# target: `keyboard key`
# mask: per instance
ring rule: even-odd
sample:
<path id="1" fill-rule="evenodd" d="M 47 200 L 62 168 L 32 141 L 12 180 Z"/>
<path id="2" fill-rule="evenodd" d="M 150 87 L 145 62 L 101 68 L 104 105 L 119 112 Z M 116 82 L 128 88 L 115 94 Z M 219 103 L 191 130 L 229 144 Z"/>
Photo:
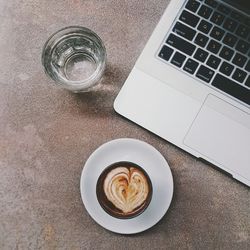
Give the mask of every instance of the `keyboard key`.
<path id="1" fill-rule="evenodd" d="M 174 35 L 175 34 L 170 34 L 166 42 L 168 44 L 184 53 L 190 56 L 192 55 L 196 47 L 192 44 L 186 41 L 181 38 Z"/>
<path id="2" fill-rule="evenodd" d="M 220 74 L 216 74 L 212 82 L 212 86 L 213 86 L 232 96 L 249 105 L 250 105 L 250 90 L 249 90 L 246 88 L 226 77 Z"/>
<path id="3" fill-rule="evenodd" d="M 244 24 L 250 27 L 250 18 L 246 18 L 244 23 L 246 23 Z"/>
<path id="4" fill-rule="evenodd" d="M 175 53 L 171 61 L 171 63 L 178 67 L 181 67 L 186 58 L 186 56 L 178 52 L 175 52 Z"/>
<path id="5" fill-rule="evenodd" d="M 232 47 L 234 46 L 237 40 L 237 37 L 229 33 L 227 33 L 223 40 L 223 44 L 224 43 L 229 46 Z"/>
<path id="6" fill-rule="evenodd" d="M 200 3 L 194 0 L 189 0 L 185 7 L 187 9 L 195 13 L 199 7 L 200 5 Z"/>
<path id="7" fill-rule="evenodd" d="M 219 56 L 229 61 L 232 57 L 234 53 L 234 51 L 229 48 L 225 46 L 224 46 L 221 51 L 219 55 L 221 55 Z"/>
<path id="8" fill-rule="evenodd" d="M 215 54 L 217 54 L 219 51 L 221 47 L 221 44 L 216 41 L 212 39 L 212 41 L 211 39 L 207 47 L 207 50 Z"/>
<path id="9" fill-rule="evenodd" d="M 215 38 L 215 39 L 220 41 L 222 38 L 225 32 L 225 31 L 216 26 L 214 27 L 213 28 L 210 34 L 211 37 Z"/>
<path id="10" fill-rule="evenodd" d="M 249 75 L 245 83 L 245 85 L 249 87 L 250 89 L 250 75 Z"/>
<path id="11" fill-rule="evenodd" d="M 248 62 L 245 67 L 245 69 L 249 74 L 250 72 L 250 60 L 248 60 Z"/>
<path id="12" fill-rule="evenodd" d="M 199 48 L 198 48 L 194 55 L 194 58 L 200 61 L 200 62 L 204 62 L 208 56 L 208 52 L 205 51 Z"/>
<path id="13" fill-rule="evenodd" d="M 210 20 L 211 21 L 216 24 L 219 25 L 221 25 L 223 22 L 225 18 L 225 16 L 218 12 L 214 12 Z"/>
<path id="14" fill-rule="evenodd" d="M 213 55 L 210 55 L 208 59 L 206 64 L 214 69 L 217 69 L 221 61 L 222 60 L 217 57 Z"/>
<path id="15" fill-rule="evenodd" d="M 208 37 L 200 33 L 198 33 L 196 37 L 194 42 L 198 45 L 202 47 L 205 47 L 209 39 Z"/>
<path id="16" fill-rule="evenodd" d="M 200 18 L 185 10 L 184 9 L 179 19 L 183 22 L 193 27 L 196 27 L 200 19 Z"/>
<path id="17" fill-rule="evenodd" d="M 236 28 L 238 24 L 235 20 L 229 18 L 228 17 L 224 23 L 223 27 L 229 31 L 231 32 L 235 32 L 234 31 Z"/>
<path id="18" fill-rule="evenodd" d="M 218 4 L 215 0 L 205 0 L 205 3 L 211 7 L 214 8 L 216 8 Z"/>
<path id="19" fill-rule="evenodd" d="M 245 79 L 247 75 L 247 73 L 237 68 L 234 73 L 232 77 L 233 79 L 241 83 L 243 83 L 243 82 Z"/>
<path id="20" fill-rule="evenodd" d="M 197 29 L 202 32 L 206 34 L 208 34 L 212 27 L 212 24 L 204 20 L 201 20 L 200 24 L 199 24 Z"/>
<path id="21" fill-rule="evenodd" d="M 159 57 L 167 61 L 169 60 L 174 50 L 171 48 L 165 45 L 164 45 L 161 50 L 159 54 Z"/>
<path id="22" fill-rule="evenodd" d="M 208 19 L 212 13 L 213 10 L 207 6 L 203 5 L 202 5 L 198 12 L 198 15 L 204 18 Z"/>
<path id="23" fill-rule="evenodd" d="M 220 4 L 217 9 L 219 9 L 217 10 L 227 15 L 228 14 L 232 11 L 229 9 L 229 8 L 222 4 Z"/>
<path id="24" fill-rule="evenodd" d="M 188 59 L 183 68 L 183 70 L 191 74 L 195 74 L 194 73 L 196 70 L 199 64 L 199 63 L 191 59 Z"/>
<path id="25" fill-rule="evenodd" d="M 214 71 L 202 65 L 201 65 L 198 70 L 196 74 L 196 78 L 197 77 L 202 80 L 208 83 L 210 82 L 214 74 Z"/>
<path id="26" fill-rule="evenodd" d="M 250 32 L 250 28 L 243 25 L 239 25 L 239 26 L 236 31 L 236 34 L 241 37 L 243 38 L 247 38 L 247 36 L 248 36 Z"/>
<path id="27" fill-rule="evenodd" d="M 236 49 L 242 53 L 246 54 L 248 51 L 250 47 L 250 44 L 242 40 L 239 40 L 239 41 L 236 46 Z"/>
<path id="28" fill-rule="evenodd" d="M 240 67 L 243 67 L 245 64 L 247 60 L 247 57 L 244 56 L 238 53 L 236 53 L 232 61 L 234 64 Z"/>
<path id="29" fill-rule="evenodd" d="M 231 16 L 232 18 L 240 22 L 243 22 L 244 20 L 244 19 L 243 15 L 236 11 L 232 11 Z"/>
<path id="30" fill-rule="evenodd" d="M 179 35 L 191 41 L 194 37 L 196 33 L 196 31 L 189 27 L 179 22 L 177 22 L 174 27 L 173 29 L 173 33 L 174 32 Z"/>
<path id="31" fill-rule="evenodd" d="M 219 70 L 220 72 L 228 76 L 230 76 L 233 70 L 234 70 L 234 66 L 226 62 L 223 62 Z"/>

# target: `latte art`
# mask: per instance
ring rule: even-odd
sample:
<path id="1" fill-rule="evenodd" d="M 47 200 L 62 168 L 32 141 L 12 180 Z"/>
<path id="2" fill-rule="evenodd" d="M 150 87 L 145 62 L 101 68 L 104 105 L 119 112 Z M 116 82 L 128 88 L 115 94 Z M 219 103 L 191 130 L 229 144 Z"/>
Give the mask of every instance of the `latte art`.
<path id="1" fill-rule="evenodd" d="M 144 170 L 136 164 L 128 162 L 119 162 L 113 164 L 104 170 L 100 176 L 97 183 L 97 197 L 100 204 L 104 209 L 108 213 L 115 217 L 122 218 L 130 218 L 140 214 L 140 213 L 144 211 L 149 204 L 151 200 L 152 194 L 152 185 L 150 180 L 148 176 Z"/>
<path id="2" fill-rule="evenodd" d="M 145 201 L 148 195 L 149 191 L 147 180 L 143 173 L 139 170 L 135 168 L 118 167 L 118 168 L 112 170 L 107 176 L 104 182 L 104 191 L 108 199 L 112 203 L 125 214 L 131 212 L 138 207 L 142 205 Z"/>

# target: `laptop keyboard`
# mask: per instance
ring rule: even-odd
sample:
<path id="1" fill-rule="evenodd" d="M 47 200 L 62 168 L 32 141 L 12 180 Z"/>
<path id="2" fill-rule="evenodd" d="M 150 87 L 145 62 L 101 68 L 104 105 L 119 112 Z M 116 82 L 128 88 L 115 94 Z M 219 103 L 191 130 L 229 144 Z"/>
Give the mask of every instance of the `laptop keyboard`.
<path id="1" fill-rule="evenodd" d="M 250 17 L 234 10 L 218 1 L 212 0 L 190 0 L 185 3 L 160 49 L 158 55 L 161 59 L 202 82 L 216 89 L 245 104 L 250 105 Z"/>

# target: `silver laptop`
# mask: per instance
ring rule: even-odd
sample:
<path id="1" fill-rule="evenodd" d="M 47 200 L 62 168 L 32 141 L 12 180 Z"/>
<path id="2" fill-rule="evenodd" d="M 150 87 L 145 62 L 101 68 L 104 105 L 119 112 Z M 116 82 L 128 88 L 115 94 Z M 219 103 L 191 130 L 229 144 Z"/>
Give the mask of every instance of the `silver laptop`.
<path id="1" fill-rule="evenodd" d="M 250 13 L 249 0 L 172 0 L 166 10 L 115 101 L 114 108 L 118 113 L 199 158 L 206 160 L 232 175 L 236 179 L 250 187 Z"/>

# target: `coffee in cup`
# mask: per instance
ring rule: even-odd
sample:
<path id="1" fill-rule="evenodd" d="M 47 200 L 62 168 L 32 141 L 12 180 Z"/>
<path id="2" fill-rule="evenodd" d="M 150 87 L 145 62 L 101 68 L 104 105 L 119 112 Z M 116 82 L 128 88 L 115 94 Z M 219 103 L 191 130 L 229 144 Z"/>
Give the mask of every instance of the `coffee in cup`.
<path id="1" fill-rule="evenodd" d="M 98 179 L 96 189 L 97 198 L 102 208 L 109 214 L 114 217 L 122 219 L 128 219 L 137 216 L 143 212 L 148 206 L 151 200 L 152 196 L 152 184 L 150 179 L 148 175 L 143 168 L 134 163 L 128 162 L 118 162 L 109 166 L 103 171 Z"/>

